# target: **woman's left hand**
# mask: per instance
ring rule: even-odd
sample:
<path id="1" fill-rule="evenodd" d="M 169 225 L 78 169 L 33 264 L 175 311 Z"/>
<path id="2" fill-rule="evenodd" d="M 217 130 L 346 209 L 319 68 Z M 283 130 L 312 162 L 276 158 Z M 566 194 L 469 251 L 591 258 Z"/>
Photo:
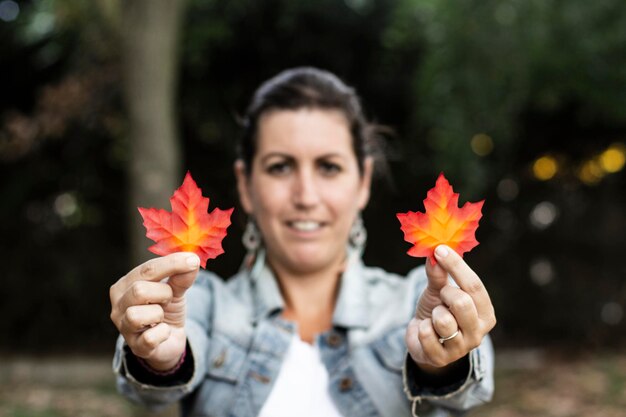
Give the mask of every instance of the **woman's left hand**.
<path id="1" fill-rule="evenodd" d="M 435 372 L 464 357 L 473 349 L 479 346 L 486 335 L 496 324 L 494 309 L 487 291 L 481 280 L 456 252 L 443 244 L 435 249 L 435 258 L 438 264 L 432 265 L 429 258 L 426 263 L 427 286 L 418 303 L 415 316 L 408 325 L 406 335 L 406 342 L 409 353 L 418 366 L 427 371 Z M 448 279 L 448 273 L 459 286 L 451 285 Z"/>

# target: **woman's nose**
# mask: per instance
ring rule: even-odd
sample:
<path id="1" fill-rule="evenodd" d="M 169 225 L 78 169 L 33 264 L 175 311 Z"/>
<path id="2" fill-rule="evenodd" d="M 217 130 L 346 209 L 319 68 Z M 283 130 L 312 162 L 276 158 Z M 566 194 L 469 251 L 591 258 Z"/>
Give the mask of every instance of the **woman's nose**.
<path id="1" fill-rule="evenodd" d="M 314 176 L 309 172 L 299 172 L 295 179 L 293 186 L 292 195 L 293 202 L 296 207 L 306 209 L 313 207 L 319 202 L 319 191 Z"/>

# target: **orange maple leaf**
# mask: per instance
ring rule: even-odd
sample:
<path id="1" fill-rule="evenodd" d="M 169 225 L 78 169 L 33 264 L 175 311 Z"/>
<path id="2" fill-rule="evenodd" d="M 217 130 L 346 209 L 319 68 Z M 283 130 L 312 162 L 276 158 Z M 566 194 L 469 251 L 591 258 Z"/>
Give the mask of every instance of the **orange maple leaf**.
<path id="1" fill-rule="evenodd" d="M 182 185 L 174 193 L 170 200 L 172 212 L 161 209 L 138 207 L 147 231 L 146 236 L 157 243 L 147 249 L 153 253 L 161 256 L 180 251 L 193 252 L 200 258 L 200 265 L 205 269 L 207 260 L 215 258 L 224 252 L 221 243 L 226 234 L 226 230 L 231 223 L 230 218 L 233 208 L 226 210 L 215 209 L 208 214 L 209 198 L 203 197 L 200 189 L 188 171 Z"/>
<path id="2" fill-rule="evenodd" d="M 482 216 L 481 210 L 485 200 L 474 203 L 466 202 L 464 206 L 459 209 L 458 204 L 459 194 L 454 192 L 446 177 L 441 172 L 434 187 L 428 191 L 427 197 L 424 201 L 425 213 L 417 212 L 397 213 L 397 217 L 401 224 L 401 229 L 404 233 L 404 240 L 415 245 L 406 252 L 412 257 L 429 257 L 432 264 L 435 264 L 434 251 L 438 245 L 445 244 L 457 252 L 461 256 L 479 244 L 475 237 L 479 221 Z"/>

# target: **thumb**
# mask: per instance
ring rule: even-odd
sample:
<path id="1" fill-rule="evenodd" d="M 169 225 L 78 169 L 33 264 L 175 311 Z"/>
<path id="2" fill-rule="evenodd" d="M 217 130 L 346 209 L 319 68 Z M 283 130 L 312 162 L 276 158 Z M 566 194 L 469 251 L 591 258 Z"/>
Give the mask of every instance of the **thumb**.
<path id="1" fill-rule="evenodd" d="M 185 293 L 193 284 L 197 276 L 199 269 L 200 260 L 197 255 L 192 253 L 187 259 L 187 262 L 191 268 L 195 265 L 195 269 L 184 273 L 170 276 L 167 283 L 171 286 L 174 298 L 178 298 L 183 297 Z"/>

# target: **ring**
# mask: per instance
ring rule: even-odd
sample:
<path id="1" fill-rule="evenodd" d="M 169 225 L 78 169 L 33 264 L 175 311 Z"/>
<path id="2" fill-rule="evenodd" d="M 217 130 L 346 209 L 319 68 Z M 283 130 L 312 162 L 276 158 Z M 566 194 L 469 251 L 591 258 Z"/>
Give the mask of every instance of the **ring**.
<path id="1" fill-rule="evenodd" d="M 451 335 L 447 337 L 439 337 L 438 341 L 439 341 L 440 344 L 442 344 L 446 341 L 450 340 L 454 338 L 459 334 L 459 330 L 457 330 Z"/>

